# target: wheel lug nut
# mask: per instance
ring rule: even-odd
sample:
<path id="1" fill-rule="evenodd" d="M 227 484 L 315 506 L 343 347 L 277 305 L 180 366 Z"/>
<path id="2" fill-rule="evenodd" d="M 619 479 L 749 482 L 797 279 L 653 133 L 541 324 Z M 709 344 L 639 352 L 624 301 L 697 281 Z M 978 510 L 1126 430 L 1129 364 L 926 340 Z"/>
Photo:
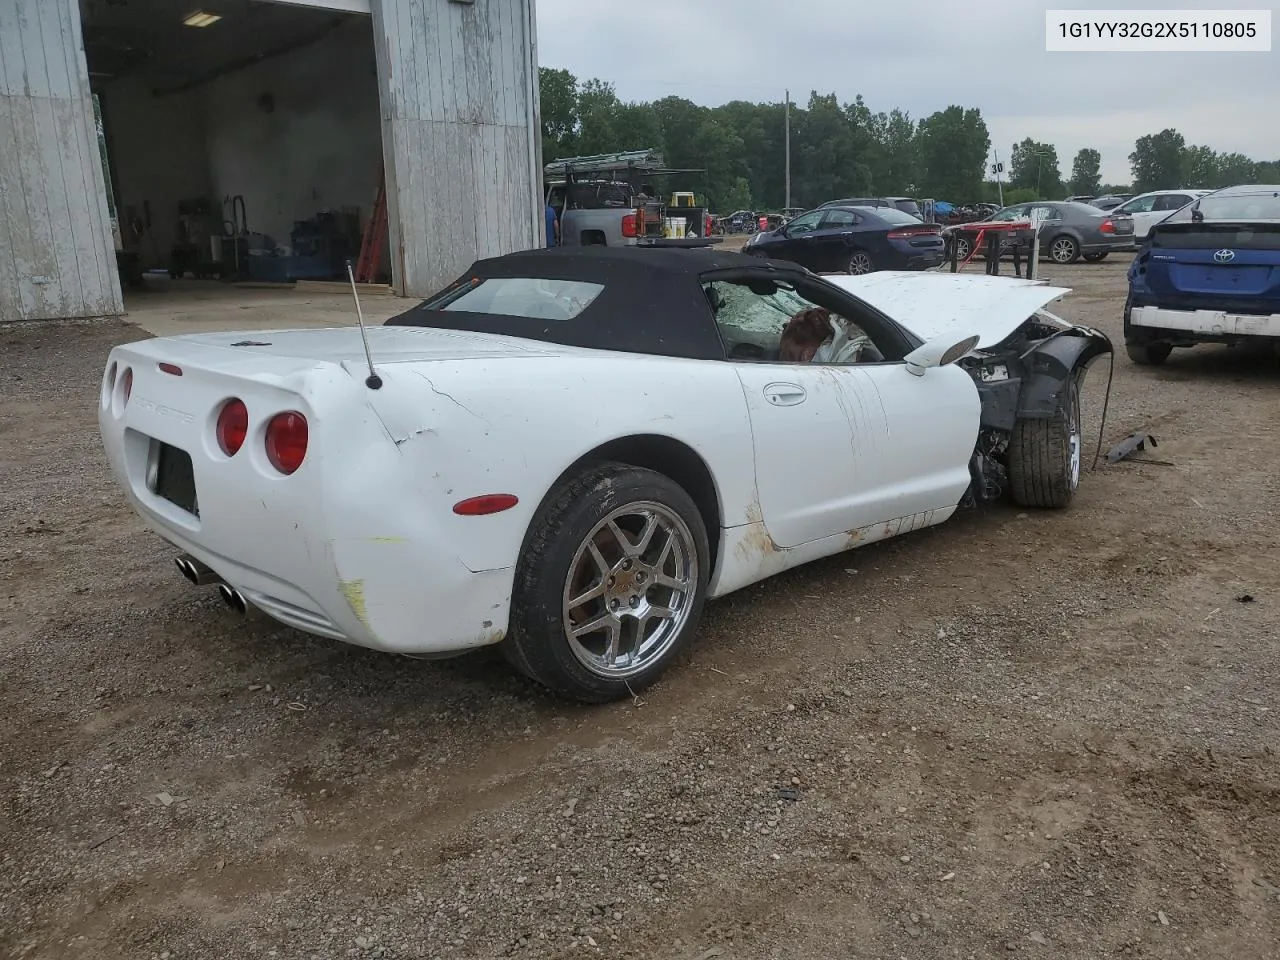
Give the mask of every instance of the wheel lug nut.
<path id="1" fill-rule="evenodd" d="M 633 595 L 630 599 L 629 603 L 632 608 L 637 607 L 639 602 L 639 598 Z"/>
<path id="2" fill-rule="evenodd" d="M 608 577 L 606 585 L 611 588 L 615 586 L 615 582 L 616 582 L 614 577 Z"/>
<path id="3" fill-rule="evenodd" d="M 636 578 L 637 582 L 644 582 L 647 578 L 646 572 L 641 571 L 636 574 Z"/>
<path id="4" fill-rule="evenodd" d="M 632 566 L 631 560 L 626 560 L 623 564 L 623 570 L 630 570 Z"/>
<path id="5" fill-rule="evenodd" d="M 617 598 L 610 601 L 610 608 L 616 610 L 620 606 L 620 602 Z"/>

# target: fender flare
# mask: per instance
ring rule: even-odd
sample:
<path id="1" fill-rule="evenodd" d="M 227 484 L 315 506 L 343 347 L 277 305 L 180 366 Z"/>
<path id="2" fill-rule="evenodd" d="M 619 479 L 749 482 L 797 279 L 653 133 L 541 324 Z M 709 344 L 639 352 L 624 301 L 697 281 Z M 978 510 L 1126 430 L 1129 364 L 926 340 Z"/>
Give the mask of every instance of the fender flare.
<path id="1" fill-rule="evenodd" d="M 1081 378 L 1094 361 L 1115 351 L 1109 336 L 1100 331 L 1083 327 L 1072 327 L 1041 342 L 1024 357 L 1029 372 L 1018 400 L 1017 417 L 1021 419 L 1045 419 L 1053 417 L 1060 411 L 1065 395 L 1064 385 L 1073 378 Z"/>

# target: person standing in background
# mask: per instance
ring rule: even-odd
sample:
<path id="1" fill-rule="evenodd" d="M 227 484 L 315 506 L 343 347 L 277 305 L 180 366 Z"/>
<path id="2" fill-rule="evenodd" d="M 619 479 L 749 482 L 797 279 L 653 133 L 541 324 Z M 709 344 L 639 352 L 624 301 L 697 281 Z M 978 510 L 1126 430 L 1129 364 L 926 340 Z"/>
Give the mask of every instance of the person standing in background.
<path id="1" fill-rule="evenodd" d="M 545 208 L 546 232 L 546 244 L 549 249 L 559 245 L 559 224 L 555 209 L 548 203 Z"/>

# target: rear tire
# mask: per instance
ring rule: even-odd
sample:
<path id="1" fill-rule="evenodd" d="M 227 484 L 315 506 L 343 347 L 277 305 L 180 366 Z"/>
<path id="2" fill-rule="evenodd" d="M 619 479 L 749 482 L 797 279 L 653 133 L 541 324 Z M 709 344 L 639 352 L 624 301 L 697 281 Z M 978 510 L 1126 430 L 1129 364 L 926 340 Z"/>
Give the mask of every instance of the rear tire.
<path id="1" fill-rule="evenodd" d="M 1008 472 L 1012 497 L 1019 506 L 1058 509 L 1065 508 L 1072 502 L 1079 485 L 1083 452 L 1083 438 L 1080 409 L 1080 373 L 1073 373 L 1066 382 L 1063 400 L 1055 414 L 1047 419 L 1021 419 L 1016 422 L 1011 436 L 1008 457 Z"/>
<path id="2" fill-rule="evenodd" d="M 1108 256 L 1110 251 L 1103 251 L 1094 253 L 1084 254 L 1083 259 L 1087 262 L 1094 263 L 1104 261 Z"/>
<path id="3" fill-rule="evenodd" d="M 863 250 L 855 249 L 850 251 L 849 258 L 846 268 L 846 272 L 852 275 L 864 275 L 874 271 L 875 267 L 870 254 Z"/>
<path id="4" fill-rule="evenodd" d="M 1163 364 L 1169 357 L 1173 348 L 1171 344 L 1155 341 L 1127 341 L 1125 347 L 1127 355 L 1134 364 L 1145 366 L 1157 366 Z"/>
<path id="5" fill-rule="evenodd" d="M 661 473 L 620 463 L 606 463 L 591 468 L 554 489 L 532 520 L 516 572 L 509 634 L 500 646 L 509 663 L 523 674 L 561 695 L 589 703 L 602 703 L 633 695 L 659 678 L 697 630 L 706 596 L 710 555 L 707 532 L 697 507 L 683 488 Z"/>

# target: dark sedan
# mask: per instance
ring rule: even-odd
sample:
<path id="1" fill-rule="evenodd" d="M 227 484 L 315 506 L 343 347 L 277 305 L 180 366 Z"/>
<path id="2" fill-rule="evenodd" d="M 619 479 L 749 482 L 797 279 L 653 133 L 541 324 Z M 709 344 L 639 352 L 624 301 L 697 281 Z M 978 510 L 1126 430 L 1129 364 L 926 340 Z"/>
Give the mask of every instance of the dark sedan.
<path id="1" fill-rule="evenodd" d="M 826 207 L 803 214 L 776 230 L 755 235 L 744 250 L 749 254 L 798 263 L 814 272 L 864 274 L 879 270 L 921 270 L 940 265 L 944 258 L 944 243 L 939 225 L 922 223 L 919 219 L 894 208 Z"/>
<path id="2" fill-rule="evenodd" d="M 1091 205 L 1072 202 L 1038 202 L 1008 206 L 987 220 L 949 228 L 948 232 L 956 246 L 959 259 L 967 259 L 978 230 L 986 223 L 1027 221 L 1034 217 L 1040 221 L 1040 254 L 1058 264 L 1072 264 L 1082 257 L 1089 262 L 1101 261 L 1112 251 L 1125 249 L 1133 244 L 1133 218 L 1126 214 L 1109 213 Z M 1001 253 L 1010 253 L 1015 241 L 1024 255 L 1030 254 L 1032 236 L 1030 229 L 1017 231 L 1015 236 L 1002 241 Z"/>
<path id="3" fill-rule="evenodd" d="M 1096 198 L 1088 201 L 1089 204 L 1105 211 L 1110 211 L 1122 204 L 1133 198 L 1134 194 L 1111 194 L 1105 196 Z"/>

